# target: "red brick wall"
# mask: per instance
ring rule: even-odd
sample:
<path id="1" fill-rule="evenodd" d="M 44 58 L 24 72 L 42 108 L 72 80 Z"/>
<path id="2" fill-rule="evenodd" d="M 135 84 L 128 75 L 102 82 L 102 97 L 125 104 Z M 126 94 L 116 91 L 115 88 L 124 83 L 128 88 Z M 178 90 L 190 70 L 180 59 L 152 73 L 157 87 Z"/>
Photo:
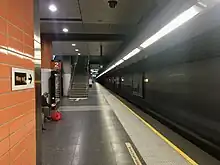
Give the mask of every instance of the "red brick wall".
<path id="1" fill-rule="evenodd" d="M 52 51 L 52 41 L 48 40 L 46 40 L 42 38 L 42 42 L 41 40 L 42 46 L 42 57 L 41 64 L 41 68 L 50 69 L 51 67 Z"/>
<path id="2" fill-rule="evenodd" d="M 33 0 L 0 0 L 0 165 L 32 165 L 36 164 L 36 149 L 35 126 L 35 89 L 31 89 L 16 91 L 11 91 L 11 69 L 12 67 L 29 69 L 34 70 L 34 64 L 33 60 L 34 52 L 33 12 Z"/>

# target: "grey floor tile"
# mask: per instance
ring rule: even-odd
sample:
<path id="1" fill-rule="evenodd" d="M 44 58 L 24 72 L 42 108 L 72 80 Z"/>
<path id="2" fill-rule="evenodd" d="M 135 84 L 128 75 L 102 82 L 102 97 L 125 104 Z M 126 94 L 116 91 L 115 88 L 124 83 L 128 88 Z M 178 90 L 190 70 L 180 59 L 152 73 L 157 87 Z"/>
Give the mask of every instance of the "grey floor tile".
<path id="1" fill-rule="evenodd" d="M 125 144 L 123 143 L 112 143 L 112 147 L 115 153 L 127 153 L 128 151 L 128 150 Z"/>
<path id="2" fill-rule="evenodd" d="M 117 165 L 134 165 L 134 163 L 133 162 L 127 163 L 129 162 L 124 163 L 122 162 L 118 162 Z"/>
<path id="3" fill-rule="evenodd" d="M 121 163 L 119 164 L 125 163 L 123 164 L 127 163 L 130 163 L 134 165 L 133 161 L 130 155 L 128 154 L 130 153 L 122 153 L 118 152 L 120 153 L 116 153 L 116 160 L 117 164 Z"/>
<path id="4" fill-rule="evenodd" d="M 74 157 L 74 151 L 70 152 L 72 151 L 59 151 L 61 152 L 57 152 L 54 154 L 54 158 L 53 161 L 54 165 L 71 165 L 74 158 L 73 155 Z"/>
<path id="5" fill-rule="evenodd" d="M 115 165 L 120 164 L 127 165 L 134 164 L 125 145 L 125 142 L 131 142 L 129 136 L 128 136 L 120 122 L 115 115 L 115 113 L 108 107 L 107 109 L 108 104 L 105 100 L 100 91 L 96 92 L 90 91 L 88 99 L 83 101 L 75 102 L 70 101 L 68 98 L 64 98 L 62 102 L 63 108 L 67 107 L 68 111 L 63 110 L 63 119 L 58 122 L 52 122 L 46 123 L 47 130 L 43 135 L 43 154 L 44 152 L 43 161 L 44 165 Z M 86 106 L 93 106 L 92 111 L 84 111 Z M 93 110 L 96 108 L 100 108 L 101 106 L 105 107 L 101 110 Z M 71 106 L 75 106 L 74 107 L 74 111 L 71 111 Z M 76 109 L 81 106 L 85 107 Z"/>

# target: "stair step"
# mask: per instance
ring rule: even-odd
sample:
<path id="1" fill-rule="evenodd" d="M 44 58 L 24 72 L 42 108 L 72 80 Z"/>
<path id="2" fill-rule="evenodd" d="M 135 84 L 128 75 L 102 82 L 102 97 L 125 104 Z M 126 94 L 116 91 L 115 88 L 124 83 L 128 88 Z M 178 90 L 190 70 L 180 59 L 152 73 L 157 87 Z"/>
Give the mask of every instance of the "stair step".
<path id="1" fill-rule="evenodd" d="M 78 85 L 74 84 L 71 86 L 80 87 L 87 87 L 89 85 Z"/>
<path id="2" fill-rule="evenodd" d="M 77 91 L 71 90 L 73 91 L 69 91 L 69 93 L 88 93 L 88 91 L 87 90 L 81 91 Z"/>
<path id="3" fill-rule="evenodd" d="M 68 92 L 73 93 L 88 93 L 88 91 L 87 90 L 81 91 L 75 91 L 73 90 Z"/>
<path id="4" fill-rule="evenodd" d="M 75 89 L 73 88 L 78 89 L 83 89 L 88 87 L 86 86 L 72 86 L 72 89 Z"/>
<path id="5" fill-rule="evenodd" d="M 75 66 L 75 71 L 73 76 L 72 74 L 73 81 L 70 87 L 71 89 L 69 91 L 69 96 L 74 97 L 88 97 L 88 82 L 89 78 L 87 70 L 85 68 L 87 67 L 88 59 L 87 57 L 86 59 L 82 56 L 80 57 L 79 57 L 76 65 Z"/>
<path id="6" fill-rule="evenodd" d="M 69 97 L 74 98 L 82 98 L 86 97 L 87 99 L 88 95 L 69 95 Z"/>
<path id="7" fill-rule="evenodd" d="M 88 96 L 86 95 L 81 95 L 77 96 L 69 96 L 72 98 L 88 98 Z"/>
<path id="8" fill-rule="evenodd" d="M 73 83 L 72 85 L 87 85 L 89 83 L 85 82 L 76 82 L 78 83 L 74 82 Z"/>
<path id="9" fill-rule="evenodd" d="M 79 98 L 84 97 L 88 97 L 88 95 L 69 95 L 69 97 Z"/>
<path id="10" fill-rule="evenodd" d="M 70 89 L 87 89 L 89 87 L 86 86 L 82 87 L 78 87 L 74 86 Z"/>
<path id="11" fill-rule="evenodd" d="M 77 95 L 87 95 L 89 94 L 85 92 L 83 93 L 70 93 L 68 94 Z"/>
<path id="12" fill-rule="evenodd" d="M 88 95 L 88 93 L 84 92 L 80 93 L 72 92 L 68 93 L 71 95 Z"/>
<path id="13" fill-rule="evenodd" d="M 68 92 L 74 93 L 72 92 L 79 93 L 88 93 L 88 91 L 86 90 L 71 90 Z"/>
<path id="14" fill-rule="evenodd" d="M 87 85 L 89 83 L 85 82 L 76 82 L 78 83 L 74 82 L 72 85 L 74 84 L 79 85 Z"/>
<path id="15" fill-rule="evenodd" d="M 70 94 L 87 94 L 87 92 L 70 92 Z"/>

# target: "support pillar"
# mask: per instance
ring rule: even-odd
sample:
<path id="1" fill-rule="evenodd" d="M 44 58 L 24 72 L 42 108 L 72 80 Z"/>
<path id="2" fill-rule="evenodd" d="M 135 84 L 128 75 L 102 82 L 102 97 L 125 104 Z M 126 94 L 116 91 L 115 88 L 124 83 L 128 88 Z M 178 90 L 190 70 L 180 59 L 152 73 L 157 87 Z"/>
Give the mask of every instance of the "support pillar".
<path id="1" fill-rule="evenodd" d="M 34 51 L 35 51 L 34 44 L 36 40 L 34 36 L 34 17 L 35 9 L 34 0 L 0 0 L 0 164 L 3 165 L 15 164 L 36 165 L 36 118 L 35 118 L 37 110 L 36 101 L 38 100 L 35 94 L 39 91 L 34 87 L 26 85 L 28 82 L 24 77 L 25 73 L 36 70 L 36 65 L 37 57 Z M 15 68 L 22 70 L 23 74 L 22 78 L 16 80 L 19 81 L 23 84 L 22 88 L 12 88 L 12 81 L 16 81 L 12 78 L 12 69 Z"/>
<path id="2" fill-rule="evenodd" d="M 42 121 L 41 114 L 42 110 L 41 105 L 41 48 L 40 29 L 40 25 L 39 6 L 39 0 L 34 0 L 34 48 L 35 66 L 35 97 L 36 117 L 36 165 L 41 165 L 42 163 Z"/>
<path id="3" fill-rule="evenodd" d="M 48 40 L 44 38 L 42 38 L 42 58 L 41 63 L 42 61 L 41 70 L 41 77 L 42 91 L 42 95 L 45 92 L 49 92 L 49 81 L 51 70 L 52 51 L 52 41 L 50 40 Z"/>

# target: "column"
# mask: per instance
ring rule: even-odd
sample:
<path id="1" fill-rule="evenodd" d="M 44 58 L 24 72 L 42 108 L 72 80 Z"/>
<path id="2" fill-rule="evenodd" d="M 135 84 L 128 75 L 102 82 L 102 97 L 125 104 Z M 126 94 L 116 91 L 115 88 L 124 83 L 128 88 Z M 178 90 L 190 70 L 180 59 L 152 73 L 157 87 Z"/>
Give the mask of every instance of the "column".
<path id="1" fill-rule="evenodd" d="M 33 0 L 0 0 L 0 165 L 19 164 L 29 164 L 33 165 L 36 164 L 36 124 L 35 115 L 36 111 L 35 102 L 35 87 L 18 90 L 12 90 L 12 68 L 28 69 L 34 71 L 35 69 L 34 42 L 34 9 Z"/>
<path id="2" fill-rule="evenodd" d="M 36 165 L 42 165 L 42 119 L 41 96 L 41 48 L 40 29 L 40 25 L 39 6 L 39 0 L 34 0 L 34 48 L 35 66 L 35 105 L 36 111 L 35 116 L 36 122 L 36 152 Z"/>
<path id="3" fill-rule="evenodd" d="M 49 94 L 49 79 L 51 71 L 51 67 L 52 53 L 52 41 L 44 38 L 42 38 L 42 52 L 41 69 L 41 82 L 42 86 L 41 87 L 42 91 L 41 91 L 43 95 L 44 92 L 48 92 Z"/>

